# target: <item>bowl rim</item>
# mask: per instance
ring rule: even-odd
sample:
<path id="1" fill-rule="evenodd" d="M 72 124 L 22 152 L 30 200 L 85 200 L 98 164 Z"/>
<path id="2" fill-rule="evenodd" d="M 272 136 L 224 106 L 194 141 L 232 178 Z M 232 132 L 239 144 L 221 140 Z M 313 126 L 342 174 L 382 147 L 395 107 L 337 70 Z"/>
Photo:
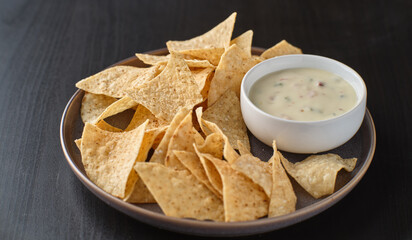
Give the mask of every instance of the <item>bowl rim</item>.
<path id="1" fill-rule="evenodd" d="M 363 79 L 354 69 L 343 63 L 334 59 L 327 57 L 318 55 L 308 54 L 290 54 L 288 55 L 284 55 L 271 58 L 261 62 L 253 67 L 247 72 L 242 80 L 240 93 L 241 95 L 241 101 L 245 100 L 252 109 L 257 112 L 271 119 L 287 123 L 298 124 L 306 124 L 310 125 L 323 124 L 327 122 L 336 121 L 346 117 L 348 115 L 353 112 L 364 104 L 366 110 L 367 90 L 366 85 Z M 338 116 L 321 120 L 312 121 L 296 120 L 290 120 L 278 117 L 270 114 L 264 111 L 259 108 L 251 101 L 249 96 L 246 92 L 245 86 L 247 79 L 250 79 L 250 75 L 261 67 L 265 65 L 275 61 L 280 62 L 285 59 L 292 58 L 297 58 L 295 57 L 304 58 L 312 58 L 320 59 L 325 61 L 329 61 L 333 64 L 338 65 L 344 69 L 352 73 L 355 77 L 356 81 L 359 81 L 361 88 L 361 96 L 357 98 L 357 103 L 349 110 L 342 114 Z M 294 68 L 289 66 L 289 67 L 282 68 L 264 75 L 263 76 L 279 71 Z M 252 87 L 255 82 L 259 80 L 258 78 L 251 86 Z M 355 88 L 351 83 L 351 85 L 355 90 Z M 244 104 L 241 104 L 242 109 Z M 364 115 L 364 111 L 362 115 Z"/>

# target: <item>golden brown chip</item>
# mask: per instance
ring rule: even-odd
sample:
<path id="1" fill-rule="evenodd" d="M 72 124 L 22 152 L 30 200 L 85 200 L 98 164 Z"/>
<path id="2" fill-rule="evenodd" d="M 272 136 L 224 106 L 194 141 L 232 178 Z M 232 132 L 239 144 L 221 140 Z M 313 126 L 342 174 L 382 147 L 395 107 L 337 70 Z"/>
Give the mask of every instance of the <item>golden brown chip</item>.
<path id="1" fill-rule="evenodd" d="M 205 87 L 209 87 L 207 82 L 210 76 L 214 69 L 212 68 L 206 68 L 202 69 L 192 70 L 192 73 L 197 84 L 198 84 L 199 88 L 202 92 Z M 206 94 L 206 96 L 202 94 L 202 95 L 204 98 L 208 96 Z"/>
<path id="2" fill-rule="evenodd" d="M 273 141 L 273 147 L 274 151 L 271 161 L 273 172 L 272 171 L 273 182 L 270 201 L 268 217 L 274 217 L 283 215 L 288 214 L 296 210 L 296 206 L 297 198 L 295 194 L 291 183 L 287 175 L 280 162 L 280 152 L 278 152 L 275 141 Z"/>
<path id="3" fill-rule="evenodd" d="M 239 157 L 239 155 L 233 148 L 229 142 L 229 141 L 227 137 L 222 131 L 215 123 L 202 119 L 202 107 L 200 107 L 196 109 L 196 114 L 201 128 L 203 132 L 207 135 L 213 133 L 211 132 L 220 134 L 224 140 L 224 143 L 223 154 L 226 160 L 230 163 L 232 162 Z"/>
<path id="4" fill-rule="evenodd" d="M 111 125 L 105 121 L 103 120 L 101 120 L 95 125 L 99 128 L 106 131 L 115 132 L 122 132 L 123 130 L 118 128 Z"/>
<path id="5" fill-rule="evenodd" d="M 197 149 L 202 153 L 206 153 L 210 154 L 215 157 L 221 159 L 223 156 L 223 152 L 224 140 L 221 134 L 217 133 L 213 133 L 209 135 L 208 135 L 205 140 L 203 144 L 197 144 Z"/>
<path id="6" fill-rule="evenodd" d="M 245 155 L 249 154 L 252 155 L 252 153 L 250 151 L 250 145 L 249 148 L 245 146 L 242 142 L 238 140 L 237 143 L 238 148 L 240 155 Z"/>
<path id="7" fill-rule="evenodd" d="M 334 191 L 335 183 L 338 172 L 343 168 L 350 173 L 356 165 L 357 158 L 343 159 L 338 155 L 328 153 L 330 154 L 318 155 L 313 155 L 300 162 L 294 164 L 289 162 L 289 161 L 281 155 L 281 158 L 283 165 L 289 174 L 309 193 L 315 198 L 319 198 L 326 195 L 332 194 Z"/>
<path id="8" fill-rule="evenodd" d="M 199 151 L 195 146 L 196 153 L 199 158 L 201 163 L 202 163 L 204 169 L 209 180 L 209 181 L 219 195 L 220 196 L 222 196 L 223 190 L 223 186 L 222 182 L 221 177 L 215 166 L 209 159 L 214 158 L 212 155 L 199 152 Z"/>
<path id="9" fill-rule="evenodd" d="M 140 178 L 139 178 L 133 186 L 133 187 L 129 194 L 124 198 L 124 201 L 134 203 L 154 203 L 155 200 L 150 192 Z M 145 122 L 146 128 L 143 139 L 136 162 L 142 162 L 146 160 L 148 153 L 152 146 L 156 138 L 160 131 L 156 129 L 147 129 L 147 122 Z M 137 174 L 134 172 L 133 170 L 133 174 Z"/>
<path id="10" fill-rule="evenodd" d="M 94 122 L 95 119 L 109 106 L 114 102 L 118 100 L 117 99 L 105 95 L 89 93 L 90 92 L 85 92 L 84 97 L 83 95 L 82 103 L 80 111 L 82 120 L 84 123 L 89 122 Z"/>
<path id="11" fill-rule="evenodd" d="M 302 50 L 292 45 L 285 40 L 282 40 L 274 46 L 268 49 L 261 54 L 261 58 L 262 57 L 265 59 L 273 58 L 274 57 L 283 55 L 294 54 L 302 54 Z"/>
<path id="12" fill-rule="evenodd" d="M 125 130 L 125 131 L 129 131 L 141 125 L 141 124 L 147 120 L 149 120 L 149 122 L 147 128 L 148 129 L 156 128 L 161 127 L 167 125 L 165 121 L 157 119 L 148 109 L 141 105 L 138 105 L 132 119 L 129 124 Z"/>
<path id="13" fill-rule="evenodd" d="M 233 91 L 229 89 L 211 106 L 203 112 L 203 119 L 214 123 L 218 125 L 219 127 L 228 138 L 230 145 L 237 149 L 237 140 L 241 141 L 244 146 L 249 150 L 250 146 L 249 139 L 247 133 L 247 129 L 242 116 L 239 99 Z"/>
<path id="14" fill-rule="evenodd" d="M 234 161 L 230 165 L 232 168 L 242 173 L 249 178 L 255 183 L 259 185 L 265 192 L 269 198 L 271 196 L 272 186 L 272 170 L 270 165 L 266 162 L 261 161 L 260 159 L 248 154 L 241 156 Z"/>
<path id="15" fill-rule="evenodd" d="M 170 55 L 162 56 L 164 55 L 155 55 L 147 54 L 135 53 L 136 57 L 146 64 L 151 65 L 156 65 L 160 63 L 166 62 L 170 59 Z"/>
<path id="16" fill-rule="evenodd" d="M 147 187 L 144 183 L 142 179 L 139 178 L 135 184 L 130 194 L 124 198 L 124 201 L 137 204 L 140 203 L 156 203 L 156 201 L 151 193 Z"/>
<path id="17" fill-rule="evenodd" d="M 212 65 L 217 66 L 219 63 L 221 57 L 225 50 L 224 48 L 208 48 L 204 49 L 197 49 L 183 50 L 179 52 L 187 56 L 191 56 L 192 58 L 209 61 Z"/>
<path id="18" fill-rule="evenodd" d="M 192 109 L 197 104 L 203 101 L 199 88 L 192 75 L 187 65 L 180 54 L 171 52 L 171 57 L 165 69 L 156 77 L 150 81 L 140 85 L 136 88 L 131 89 L 128 93 L 131 98 L 144 106 L 158 118 L 170 122 L 178 111 L 182 108 Z"/>
<path id="19" fill-rule="evenodd" d="M 81 138 L 79 139 L 74 140 L 75 143 L 78 149 L 81 151 Z"/>
<path id="20" fill-rule="evenodd" d="M 213 78 L 211 82 L 208 99 L 208 106 L 210 106 L 218 100 L 228 89 L 232 89 L 239 98 L 240 96 L 240 88 L 242 80 L 247 71 L 258 63 L 255 59 L 250 57 L 240 48 L 235 44 L 229 47 L 222 56 L 218 66 L 217 67 Z"/>
<path id="21" fill-rule="evenodd" d="M 105 119 L 106 118 L 117 114 L 133 107 L 137 106 L 137 104 L 134 100 L 129 97 L 124 97 L 120 99 L 113 103 L 102 112 L 94 121 L 90 123 L 95 124 L 101 120 Z"/>
<path id="22" fill-rule="evenodd" d="M 231 41 L 230 44 L 230 45 L 234 45 L 235 44 L 240 48 L 250 57 L 252 56 L 251 53 L 252 41 L 253 35 L 253 31 L 251 30 L 249 30 L 244 33 Z"/>
<path id="23" fill-rule="evenodd" d="M 179 125 L 182 120 L 190 113 L 189 109 L 182 108 L 179 111 L 174 117 L 158 146 L 154 152 L 150 160 L 150 162 L 155 162 L 159 163 L 164 164 L 166 157 L 168 146 L 170 142 L 170 140 L 176 129 Z"/>
<path id="24" fill-rule="evenodd" d="M 210 154 L 208 160 L 213 163 L 219 173 L 220 174 L 223 186 L 223 198 L 225 214 L 225 221 L 227 222 L 242 221 L 255 220 L 268 214 L 268 208 L 269 200 L 263 189 L 243 174 L 231 168 L 228 162 L 213 158 Z"/>
<path id="25" fill-rule="evenodd" d="M 152 194 L 163 211 L 165 215 L 175 217 L 192 218 L 202 220 L 207 219 L 217 221 L 224 221 L 224 211 L 222 201 L 203 184 L 199 181 L 187 170 L 176 170 L 169 168 L 157 163 L 137 163 L 134 168 L 137 172 Z"/>
<path id="26" fill-rule="evenodd" d="M 181 170 L 185 169 L 184 165 L 182 165 L 173 152 L 175 150 L 180 150 L 184 151 L 195 152 L 193 145 L 195 142 L 192 121 L 192 113 L 190 112 L 186 116 L 180 123 L 171 137 L 168 147 L 165 162 L 165 166 Z"/>
<path id="27" fill-rule="evenodd" d="M 116 98 L 121 98 L 126 96 L 125 91 L 126 90 L 137 82 L 142 82 L 141 78 L 146 80 L 149 68 L 140 68 L 129 66 L 115 66 L 102 71 L 92 76 L 82 80 L 76 83 L 76 87 L 95 94 L 101 94 Z"/>
<path id="28" fill-rule="evenodd" d="M 197 49 L 224 48 L 223 49 L 229 46 L 233 30 L 236 17 L 236 13 L 232 13 L 229 17 L 209 31 L 197 37 L 184 41 L 168 41 L 166 44 L 170 52 L 171 51 L 177 51 Z"/>
<path id="29" fill-rule="evenodd" d="M 144 139 L 146 124 L 142 124 L 139 128 L 129 132 L 110 132 L 102 130 L 87 122 L 83 131 L 81 146 L 82 161 L 87 175 L 94 183 L 105 191 L 119 198 L 123 198 L 129 194 L 137 180 L 137 176 L 133 168 L 136 161 L 142 161 L 138 159 L 141 147 L 144 143 Z"/>
<path id="30" fill-rule="evenodd" d="M 203 165 L 200 160 L 200 159 L 196 153 L 184 151 L 179 151 L 175 150 L 173 152 L 179 160 L 192 174 L 210 190 L 217 196 L 222 199 L 222 194 L 217 191 L 211 184 L 203 166 Z"/>

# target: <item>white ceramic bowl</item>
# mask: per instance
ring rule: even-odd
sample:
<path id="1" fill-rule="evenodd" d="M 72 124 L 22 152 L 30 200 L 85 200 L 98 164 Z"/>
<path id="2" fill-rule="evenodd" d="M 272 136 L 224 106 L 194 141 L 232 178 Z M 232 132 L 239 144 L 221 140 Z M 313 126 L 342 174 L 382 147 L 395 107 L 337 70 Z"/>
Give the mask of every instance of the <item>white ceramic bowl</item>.
<path id="1" fill-rule="evenodd" d="M 268 145 L 272 144 L 273 140 L 276 140 L 277 146 L 280 150 L 296 153 L 314 153 L 326 151 L 333 149 L 343 144 L 353 137 L 360 127 L 365 114 L 367 93 L 365 83 L 358 73 L 344 64 L 332 59 L 320 56 L 304 54 L 299 54 L 295 55 L 287 55 L 273 58 L 262 62 L 248 71 L 243 80 L 241 86 L 241 107 L 244 120 L 248 128 L 259 140 Z M 318 121 L 302 121 L 288 120 L 273 116 L 261 110 L 253 104 L 249 98 L 249 92 L 253 84 L 265 75 L 288 68 L 315 68 L 324 70 L 340 76 L 348 82 L 355 90 L 357 97 L 357 103 L 351 110 L 341 115 L 334 118 Z"/>

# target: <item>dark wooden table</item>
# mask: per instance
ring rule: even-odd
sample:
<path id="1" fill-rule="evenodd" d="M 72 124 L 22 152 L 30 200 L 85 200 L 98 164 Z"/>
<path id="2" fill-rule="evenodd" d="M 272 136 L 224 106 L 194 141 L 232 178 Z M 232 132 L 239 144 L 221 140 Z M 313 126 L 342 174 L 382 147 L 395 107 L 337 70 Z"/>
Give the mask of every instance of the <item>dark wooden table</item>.
<path id="1" fill-rule="evenodd" d="M 77 81 L 136 53 L 165 47 L 165 42 L 170 39 L 188 39 L 206 31 L 236 10 L 238 14 L 234 37 L 249 29 L 254 29 L 254 46 L 268 47 L 285 38 L 308 53 L 326 56 L 336 59 L 354 68 L 364 79 L 368 88 L 368 107 L 375 121 L 377 133 L 377 147 L 373 162 L 365 176 L 354 190 L 335 206 L 308 220 L 280 230 L 247 238 L 254 239 L 308 238 L 319 239 L 412 239 L 412 59 L 412 2 L 407 0 L 367 1 L 219 1 L 148 1 L 130 0 L 106 1 L 0 0 L 0 239 L 189 239 L 193 237 L 158 229 L 135 220 L 111 208 L 88 191 L 75 176 L 64 158 L 59 141 L 59 123 L 65 105 L 76 89 L 74 85 Z"/>

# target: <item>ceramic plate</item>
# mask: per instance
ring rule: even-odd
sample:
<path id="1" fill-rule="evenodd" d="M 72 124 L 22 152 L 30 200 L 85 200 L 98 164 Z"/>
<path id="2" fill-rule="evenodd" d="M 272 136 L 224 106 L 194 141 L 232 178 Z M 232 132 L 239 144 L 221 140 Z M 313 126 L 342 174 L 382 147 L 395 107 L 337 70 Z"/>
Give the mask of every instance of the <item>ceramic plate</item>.
<path id="1" fill-rule="evenodd" d="M 76 176 L 90 191 L 110 206 L 138 220 L 163 229 L 189 234 L 207 236 L 241 236 L 261 233 L 271 231 L 297 223 L 318 214 L 335 204 L 348 194 L 357 184 L 365 174 L 372 160 L 376 143 L 376 134 L 373 119 L 367 109 L 363 123 L 355 136 L 345 144 L 328 152 L 339 154 L 343 158 L 357 157 L 358 161 L 354 170 L 350 173 L 343 170 L 339 172 L 336 182 L 335 191 L 332 195 L 319 199 L 314 199 L 291 178 L 292 184 L 297 196 L 297 204 L 295 213 L 273 218 L 264 218 L 252 221 L 229 223 L 183 219 L 165 216 L 160 209 L 157 204 L 133 204 L 127 203 L 105 192 L 88 179 L 83 167 L 80 153 L 73 141 L 81 137 L 83 126 L 80 116 L 80 107 L 82 98 L 84 94 L 83 90 L 78 90 L 69 101 L 65 109 L 61 120 L 60 133 L 62 148 L 68 163 Z M 252 154 L 267 162 L 273 152 L 272 148 L 262 143 L 249 133 Z M 131 57 L 113 65 L 128 65 L 141 67 L 145 65 L 135 57 Z M 303 160 L 307 155 L 282 152 L 286 158 L 292 162 Z M 159 49 L 148 53 L 159 55 L 167 54 L 167 49 Z M 260 48 L 253 48 L 253 54 L 259 54 L 264 50 Z"/>

